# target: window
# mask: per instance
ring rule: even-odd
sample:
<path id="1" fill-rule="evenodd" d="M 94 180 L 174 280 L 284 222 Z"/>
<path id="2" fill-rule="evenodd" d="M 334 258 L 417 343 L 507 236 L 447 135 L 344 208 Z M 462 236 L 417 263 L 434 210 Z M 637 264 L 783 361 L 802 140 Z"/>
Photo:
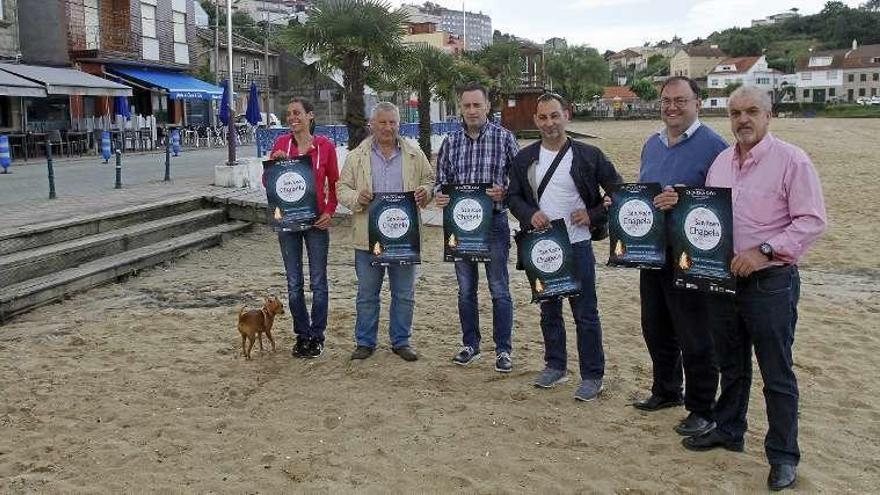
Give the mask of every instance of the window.
<path id="1" fill-rule="evenodd" d="M 175 11 L 173 14 L 174 24 L 174 43 L 187 43 L 186 30 L 186 14 L 183 12 L 179 12 Z"/>
<path id="2" fill-rule="evenodd" d="M 859 91 L 859 96 L 861 97 L 866 95 L 866 89 L 864 88 L 859 88 L 858 93 Z"/>
<path id="3" fill-rule="evenodd" d="M 829 93 L 828 93 L 830 97 L 832 97 L 836 96 L 836 88 L 829 88 Z"/>
<path id="4" fill-rule="evenodd" d="M 873 78 L 872 76 L 873 81 L 877 81 L 880 80 L 880 73 L 873 73 Z"/>
<path id="5" fill-rule="evenodd" d="M 860 75 L 860 82 L 866 82 L 867 80 L 867 74 L 863 73 L 861 74 Z"/>
<path id="6" fill-rule="evenodd" d="M 837 77 L 838 73 L 835 71 L 827 71 L 826 76 L 826 77 L 828 80 L 832 80 L 837 79 Z"/>
<path id="7" fill-rule="evenodd" d="M 261 72 L 261 67 L 260 61 L 258 58 L 254 58 L 253 63 L 253 70 L 254 74 L 260 74 Z"/>
<path id="8" fill-rule="evenodd" d="M 871 88 L 871 96 L 877 96 L 877 88 Z"/>
<path id="9" fill-rule="evenodd" d="M 847 77 L 847 81 L 850 82 L 854 82 L 854 74 L 848 74 Z"/>
<path id="10" fill-rule="evenodd" d="M 244 74 L 247 70 L 247 62 L 246 58 L 242 56 L 241 58 L 240 56 L 240 72 Z"/>
<path id="11" fill-rule="evenodd" d="M 805 81 L 808 81 L 812 79 L 812 73 L 810 72 L 803 72 L 801 75 L 801 79 Z"/>
<path id="12" fill-rule="evenodd" d="M 141 4 L 142 36 L 150 38 L 157 38 L 156 29 L 156 6 L 143 3 Z"/>
<path id="13" fill-rule="evenodd" d="M 810 90 L 808 89 L 804 89 L 803 92 L 803 97 L 805 98 L 809 98 L 810 94 Z"/>

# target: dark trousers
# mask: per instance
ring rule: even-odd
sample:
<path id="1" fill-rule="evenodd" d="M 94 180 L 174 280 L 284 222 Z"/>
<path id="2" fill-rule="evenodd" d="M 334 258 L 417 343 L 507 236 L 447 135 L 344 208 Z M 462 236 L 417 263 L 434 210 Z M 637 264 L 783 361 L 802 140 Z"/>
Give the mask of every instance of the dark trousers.
<path id="1" fill-rule="evenodd" d="M 674 288 L 672 269 L 665 268 L 660 270 L 641 270 L 640 279 L 641 313 L 642 332 L 653 364 L 653 377 L 652 394 L 671 399 L 681 398 L 683 381 L 685 386 L 685 407 L 689 411 L 711 418 L 718 381 L 718 369 L 713 351 L 712 331 L 709 327 L 709 317 L 715 305 L 731 299 L 726 296 Z"/>
<path id="2" fill-rule="evenodd" d="M 580 374 L 582 379 L 601 379 L 604 375 L 605 361 L 602 340 L 602 333 L 597 306 L 595 260 L 590 240 L 572 244 L 575 274 L 581 284 L 581 295 L 568 298 L 575 324 Z M 545 346 L 545 362 L 547 367 L 565 371 L 567 366 L 566 335 L 562 310 L 562 300 L 557 299 L 541 303 L 541 318 L 540 322 Z"/>
<path id="3" fill-rule="evenodd" d="M 797 439 L 798 427 L 798 385 L 793 371 L 792 348 L 797 318 L 797 307 L 800 291 L 800 282 L 797 266 L 769 268 L 755 273 L 750 277 L 738 279 L 735 306 L 730 315 L 726 329 L 720 328 L 715 338 L 721 373 L 721 391 L 715 411 L 719 431 L 732 439 L 742 439 L 747 428 L 747 414 L 752 375 L 752 350 L 753 346 L 764 384 L 763 393 L 765 398 L 769 429 L 765 438 L 765 452 L 770 464 L 798 464 L 800 455 Z"/>

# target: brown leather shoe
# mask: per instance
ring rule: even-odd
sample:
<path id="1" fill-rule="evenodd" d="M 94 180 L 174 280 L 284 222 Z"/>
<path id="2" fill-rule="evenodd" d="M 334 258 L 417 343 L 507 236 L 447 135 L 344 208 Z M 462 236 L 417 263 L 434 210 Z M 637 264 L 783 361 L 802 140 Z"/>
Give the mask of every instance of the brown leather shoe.
<path id="1" fill-rule="evenodd" d="M 393 348 L 392 351 L 399 356 L 404 360 L 410 362 L 418 360 L 418 354 L 409 346 L 400 346 L 402 347 Z"/>
<path id="2" fill-rule="evenodd" d="M 369 357 L 374 353 L 374 349 L 370 347 L 362 346 L 357 346 L 351 355 L 350 360 L 361 360 L 365 359 Z"/>

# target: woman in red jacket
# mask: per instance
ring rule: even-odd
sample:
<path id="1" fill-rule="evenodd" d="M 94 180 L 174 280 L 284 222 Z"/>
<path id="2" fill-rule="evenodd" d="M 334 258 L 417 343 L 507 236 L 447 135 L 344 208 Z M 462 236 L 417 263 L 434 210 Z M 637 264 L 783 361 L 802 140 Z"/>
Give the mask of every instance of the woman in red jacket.
<path id="1" fill-rule="evenodd" d="M 313 106 L 307 99 L 292 98 L 288 106 L 287 120 L 292 133 L 279 136 L 273 146 L 269 159 L 286 159 L 306 154 L 310 155 L 316 183 L 318 209 L 320 213 L 312 228 L 297 232 L 279 232 L 278 236 L 287 278 L 289 303 L 296 340 L 292 353 L 295 357 L 316 358 L 322 354 L 324 346 L 324 334 L 327 322 L 328 304 L 327 264 L 329 244 L 329 231 L 332 216 L 337 206 L 336 185 L 339 175 L 335 146 L 332 141 L 322 136 L 313 136 L 314 122 Z M 309 262 L 309 278 L 312 295 L 311 315 L 307 309 L 303 292 L 304 278 L 302 258 L 304 244 Z"/>

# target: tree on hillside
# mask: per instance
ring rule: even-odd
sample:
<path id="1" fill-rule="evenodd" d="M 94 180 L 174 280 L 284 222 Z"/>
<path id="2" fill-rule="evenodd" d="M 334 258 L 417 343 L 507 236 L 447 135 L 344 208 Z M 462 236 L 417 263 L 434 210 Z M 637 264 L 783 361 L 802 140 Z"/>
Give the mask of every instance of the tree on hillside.
<path id="1" fill-rule="evenodd" d="M 607 64 L 598 51 L 587 46 L 571 46 L 546 55 L 545 64 L 546 72 L 552 82 L 553 89 L 563 95 L 572 103 L 578 103 L 587 101 L 609 81 L 609 70 Z"/>
<path id="2" fill-rule="evenodd" d="M 633 82 L 630 88 L 638 97 L 645 101 L 651 101 L 656 100 L 659 95 L 657 88 L 649 79 L 640 79 Z"/>
<path id="3" fill-rule="evenodd" d="M 308 10 L 308 19 L 305 24 L 288 28 L 281 37 L 296 50 L 315 54 L 320 57 L 320 65 L 327 69 L 338 69 L 342 71 L 345 101 L 345 120 L 349 133 L 348 149 L 356 147 L 367 135 L 364 99 L 364 86 L 369 71 L 380 71 L 399 60 L 403 48 L 401 42 L 407 15 L 399 10 L 389 11 L 389 3 L 379 0 L 315 0 Z"/>
<path id="4" fill-rule="evenodd" d="M 870 0 L 861 5 L 862 10 L 873 11 L 880 11 L 880 0 Z"/>
<path id="5" fill-rule="evenodd" d="M 246 12 L 235 10 L 232 16 L 232 24 L 233 32 L 250 40 L 262 44 L 264 41 L 264 31 L 250 15 Z M 201 0 L 201 6 L 208 15 L 209 21 L 209 27 L 213 28 L 215 21 L 216 8 L 213 0 Z M 221 39 L 225 41 L 226 15 L 225 0 L 220 6 L 219 15 L 219 23 Z M 233 6 L 239 2 L 239 0 L 233 0 Z"/>

